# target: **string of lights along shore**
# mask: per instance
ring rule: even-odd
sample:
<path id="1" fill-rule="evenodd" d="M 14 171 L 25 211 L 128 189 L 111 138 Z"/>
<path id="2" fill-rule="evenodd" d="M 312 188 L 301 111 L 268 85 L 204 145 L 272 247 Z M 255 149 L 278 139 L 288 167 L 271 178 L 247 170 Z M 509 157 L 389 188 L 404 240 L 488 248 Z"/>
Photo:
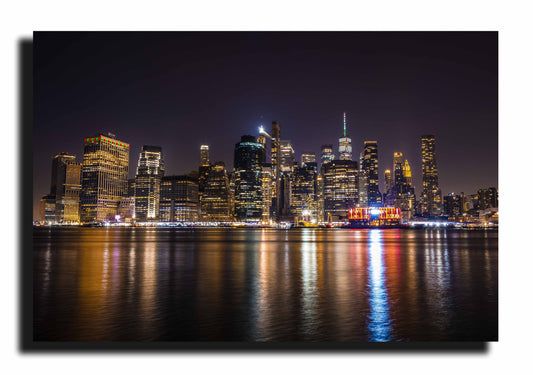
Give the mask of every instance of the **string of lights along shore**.
<path id="1" fill-rule="evenodd" d="M 300 161 L 296 160 L 293 142 L 282 139 L 282 125 L 274 120 L 269 131 L 261 124 L 258 136 L 242 135 L 234 148 L 233 168 L 220 161 L 210 161 L 210 145 L 200 145 L 198 169 L 184 175 L 165 175 L 163 148 L 156 145 L 143 145 L 139 153 L 135 177 L 128 180 L 130 145 L 113 134 L 96 134 L 84 139 L 83 163 L 76 162 L 76 157 L 62 152 L 53 157 L 50 193 L 41 197 L 40 224 L 85 225 L 149 225 L 153 224 L 200 225 L 300 226 L 345 225 L 366 227 L 379 226 L 396 226 L 417 222 L 439 222 L 496 224 L 498 220 L 498 190 L 493 187 L 483 187 L 473 194 L 453 193 L 443 197 L 438 183 L 437 142 L 435 135 L 420 135 L 422 188 L 418 196 L 412 183 L 412 169 L 400 150 L 391 152 L 392 168 L 383 170 L 385 191 L 379 191 L 378 141 L 366 140 L 358 156 L 353 153 L 354 146 L 348 132 L 347 115 L 342 113 L 342 131 L 336 148 L 333 144 L 322 144 L 319 157 L 311 152 L 302 152 Z"/>

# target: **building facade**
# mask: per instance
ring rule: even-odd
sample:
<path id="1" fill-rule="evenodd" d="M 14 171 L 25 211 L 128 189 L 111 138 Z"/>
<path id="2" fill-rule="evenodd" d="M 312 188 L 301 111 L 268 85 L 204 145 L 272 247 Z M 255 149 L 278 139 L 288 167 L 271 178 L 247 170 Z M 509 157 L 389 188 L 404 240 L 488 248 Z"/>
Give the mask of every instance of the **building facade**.
<path id="1" fill-rule="evenodd" d="M 367 205 L 371 207 L 382 205 L 382 197 L 379 188 L 378 154 L 378 146 L 376 141 L 365 141 L 361 159 L 360 172 L 364 181 L 364 187 L 366 190 Z"/>
<path id="2" fill-rule="evenodd" d="M 79 202 L 81 186 L 81 164 L 76 162 L 76 157 L 67 153 L 60 153 L 52 158 L 52 166 L 50 196 L 54 196 L 56 201 L 54 208 L 55 212 L 52 222 L 57 223 L 78 223 L 80 219 L 79 212 Z"/>
<path id="3" fill-rule="evenodd" d="M 121 199 L 127 194 L 127 183 L 129 163 L 129 144 L 117 139 L 115 135 L 109 133 L 105 135 L 101 134 L 84 139 L 84 153 L 82 169 L 82 188 L 80 196 L 80 218 L 83 223 L 114 221 Z"/>
<path id="4" fill-rule="evenodd" d="M 292 178 L 291 199 L 292 212 L 295 221 L 299 222 L 303 221 L 308 222 L 318 222 L 318 216 L 317 187 L 317 175 L 314 161 L 311 165 L 297 166 L 294 169 Z"/>
<path id="5" fill-rule="evenodd" d="M 185 174 L 180 176 L 162 176 L 160 185 L 159 220 L 163 222 L 198 222 L 200 219 L 200 206 L 198 190 L 198 181 L 192 177 Z"/>
<path id="6" fill-rule="evenodd" d="M 229 222 L 234 220 L 233 215 L 233 200 L 230 185 L 230 181 L 224 162 L 217 162 L 213 165 L 212 165 L 208 174 L 202 197 L 201 206 L 201 217 L 202 221 L 211 222 Z"/>
<path id="7" fill-rule="evenodd" d="M 324 186 L 324 220 L 329 221 L 345 221 L 348 217 L 348 210 L 357 206 L 359 197 L 358 186 L 358 162 L 349 160 L 335 160 L 330 163 L 326 164 L 324 168 L 323 180 Z"/>
<path id="8" fill-rule="evenodd" d="M 144 145 L 141 150 L 139 158 L 135 180 L 135 220 L 139 222 L 150 221 L 157 221 L 159 217 L 160 189 L 161 178 L 164 176 L 164 165 L 161 147 Z"/>
<path id="9" fill-rule="evenodd" d="M 335 157 L 332 144 L 322 144 L 321 147 L 321 157 L 320 155 L 321 163 L 321 167 L 326 164 L 334 160 L 336 158 Z"/>
<path id="10" fill-rule="evenodd" d="M 241 141 L 235 145 L 234 158 L 235 188 L 235 216 L 238 221 L 255 222 L 261 221 L 263 209 L 262 180 L 261 176 L 265 150 L 262 144 L 257 142 L 255 137 L 247 135 L 241 136 Z"/>
<path id="11" fill-rule="evenodd" d="M 422 191 L 420 201 L 420 214 L 423 216 L 433 217 L 441 215 L 442 203 L 442 198 L 441 191 L 438 184 L 438 174 L 436 158 L 436 144 L 434 135 L 423 135 L 421 138 L 422 164 Z"/>

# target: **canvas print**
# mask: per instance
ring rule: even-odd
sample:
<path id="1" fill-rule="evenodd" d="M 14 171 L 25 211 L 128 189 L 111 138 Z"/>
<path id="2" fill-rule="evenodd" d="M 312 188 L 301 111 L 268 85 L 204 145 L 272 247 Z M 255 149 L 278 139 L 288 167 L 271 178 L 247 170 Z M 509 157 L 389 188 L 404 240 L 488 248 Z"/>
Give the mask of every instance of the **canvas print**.
<path id="1" fill-rule="evenodd" d="M 254 343 L 305 342 L 485 342 L 498 340 L 498 33 L 488 32 L 35 32 L 33 40 L 33 170 L 32 341 L 37 342 L 226 342 Z"/>

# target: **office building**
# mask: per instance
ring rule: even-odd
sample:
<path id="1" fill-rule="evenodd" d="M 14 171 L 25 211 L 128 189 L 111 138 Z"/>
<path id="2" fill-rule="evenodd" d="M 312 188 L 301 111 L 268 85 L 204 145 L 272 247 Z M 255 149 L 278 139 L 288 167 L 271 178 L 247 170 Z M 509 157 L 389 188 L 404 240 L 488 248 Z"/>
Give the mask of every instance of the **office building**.
<path id="1" fill-rule="evenodd" d="M 378 146 L 376 141 L 365 141 L 361 159 L 360 168 L 361 168 L 360 173 L 362 175 L 364 182 L 364 187 L 366 191 L 367 206 L 373 207 L 382 205 L 382 198 L 379 190 L 378 153 Z"/>
<path id="2" fill-rule="evenodd" d="M 315 153 L 302 153 L 301 158 L 301 165 L 307 165 L 310 163 L 314 163 L 316 166 L 316 157 Z"/>
<path id="3" fill-rule="evenodd" d="M 323 176 L 324 186 L 324 219 L 327 221 L 346 221 L 348 217 L 348 210 L 357 206 L 359 197 L 358 186 L 358 162 L 349 160 L 335 160 L 324 166 L 324 172 Z"/>
<path id="4" fill-rule="evenodd" d="M 280 141 L 280 168 L 282 173 L 291 173 L 293 170 L 295 162 L 294 149 L 291 141 L 285 140 Z"/>
<path id="5" fill-rule="evenodd" d="M 200 206 L 198 192 L 198 181 L 193 177 L 186 175 L 178 176 L 162 176 L 160 185 L 159 220 L 163 222 L 198 222 L 200 218 Z"/>
<path id="6" fill-rule="evenodd" d="M 207 166 L 210 164 L 209 151 L 209 146 L 207 145 L 201 145 L 200 150 L 200 166 Z"/>
<path id="7" fill-rule="evenodd" d="M 441 215 L 442 201 L 441 191 L 438 185 L 438 174 L 436 158 L 436 144 L 434 135 L 423 135 L 421 138 L 422 162 L 422 190 L 420 202 L 420 212 L 422 216 L 434 217 Z"/>
<path id="8" fill-rule="evenodd" d="M 480 210 L 485 210 L 491 208 L 498 208 L 498 191 L 496 187 L 492 187 L 487 189 L 478 189 L 477 193 L 474 200 L 474 209 L 479 211 Z"/>
<path id="9" fill-rule="evenodd" d="M 48 225 L 55 224 L 55 214 L 56 196 L 49 194 L 42 196 L 40 203 L 40 220 L 44 222 L 44 223 Z"/>
<path id="10" fill-rule="evenodd" d="M 114 221 L 118 211 L 118 207 L 122 198 L 127 194 L 127 183 L 129 163 L 129 144 L 117 139 L 115 135 L 110 133 L 106 135 L 100 134 L 84 139 L 84 153 L 82 169 L 82 188 L 80 196 L 81 221 L 85 223 L 96 222 Z"/>
<path id="11" fill-rule="evenodd" d="M 449 218 L 454 218 L 456 219 L 461 216 L 464 212 L 464 194 L 459 194 L 451 193 L 444 197 L 443 202 L 443 214 Z"/>
<path id="12" fill-rule="evenodd" d="M 150 221 L 157 221 L 159 217 L 160 189 L 161 178 L 164 176 L 164 166 L 161 147 L 144 145 L 142 147 L 138 162 L 135 185 L 135 220 L 139 222 Z"/>
<path id="13" fill-rule="evenodd" d="M 274 218 L 274 213 L 272 210 L 272 185 L 273 177 L 272 168 L 270 163 L 265 163 L 262 167 L 262 172 L 261 176 L 262 182 L 263 204 L 262 211 L 262 221 L 265 223 L 270 223 L 273 216 Z"/>
<path id="14" fill-rule="evenodd" d="M 257 222 L 261 221 L 263 210 L 262 180 L 261 176 L 265 150 L 261 144 L 257 142 L 255 137 L 247 135 L 241 136 L 241 141 L 235 145 L 234 160 L 235 186 L 235 213 L 237 221 Z"/>
<path id="15" fill-rule="evenodd" d="M 228 222 L 233 221 L 233 202 L 230 184 L 230 178 L 228 174 L 224 163 L 219 161 L 212 165 L 207 176 L 206 182 L 202 197 L 201 206 L 201 217 L 202 221 L 211 222 Z"/>
<path id="16" fill-rule="evenodd" d="M 131 196 L 124 196 L 119 203 L 117 221 L 122 222 L 128 223 L 132 222 L 135 216 L 135 196 L 133 195 Z"/>
<path id="17" fill-rule="evenodd" d="M 296 222 L 304 221 L 309 222 L 317 222 L 318 218 L 318 203 L 316 198 L 317 186 L 317 174 L 314 166 L 315 162 L 311 162 L 311 165 L 296 166 L 293 171 L 291 190 L 291 202 L 292 214 Z"/>
<path id="18" fill-rule="evenodd" d="M 50 196 L 55 197 L 54 217 L 51 221 L 54 223 L 63 223 L 67 224 L 78 223 L 80 219 L 79 214 L 79 196 L 81 188 L 81 164 L 76 162 L 76 157 L 67 153 L 61 153 L 53 157 L 52 162 L 52 166 Z"/>
<path id="19" fill-rule="evenodd" d="M 391 189 L 392 187 L 392 183 L 391 170 L 388 169 L 384 171 L 384 178 L 385 190 L 384 195 L 387 195 Z"/>
<path id="20" fill-rule="evenodd" d="M 321 161 L 321 167 L 326 164 L 334 160 L 336 158 L 335 157 L 332 144 L 322 144 L 321 149 L 321 157 L 320 155 Z"/>
<path id="21" fill-rule="evenodd" d="M 272 187 L 272 205 L 273 209 L 270 211 L 273 213 L 273 217 L 276 221 L 280 212 L 281 203 L 281 199 L 278 199 L 278 195 L 280 190 L 281 178 L 281 173 L 280 166 L 281 162 L 280 145 L 281 137 L 280 124 L 276 121 L 272 121 L 271 156 L 271 165 L 273 178 Z"/>

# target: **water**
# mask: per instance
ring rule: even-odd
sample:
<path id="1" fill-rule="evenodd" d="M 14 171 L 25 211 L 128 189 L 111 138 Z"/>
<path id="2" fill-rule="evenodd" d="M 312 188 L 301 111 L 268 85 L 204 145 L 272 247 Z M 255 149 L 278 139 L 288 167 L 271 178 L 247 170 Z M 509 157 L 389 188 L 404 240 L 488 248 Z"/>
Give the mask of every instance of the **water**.
<path id="1" fill-rule="evenodd" d="M 498 339 L 498 231 L 473 231 L 442 229 L 403 230 L 399 229 L 378 230 L 300 229 L 293 230 L 253 229 L 67 228 L 56 229 L 34 228 L 34 339 L 70 341 L 190 341 L 444 341 L 448 340 L 489 341 Z"/>

